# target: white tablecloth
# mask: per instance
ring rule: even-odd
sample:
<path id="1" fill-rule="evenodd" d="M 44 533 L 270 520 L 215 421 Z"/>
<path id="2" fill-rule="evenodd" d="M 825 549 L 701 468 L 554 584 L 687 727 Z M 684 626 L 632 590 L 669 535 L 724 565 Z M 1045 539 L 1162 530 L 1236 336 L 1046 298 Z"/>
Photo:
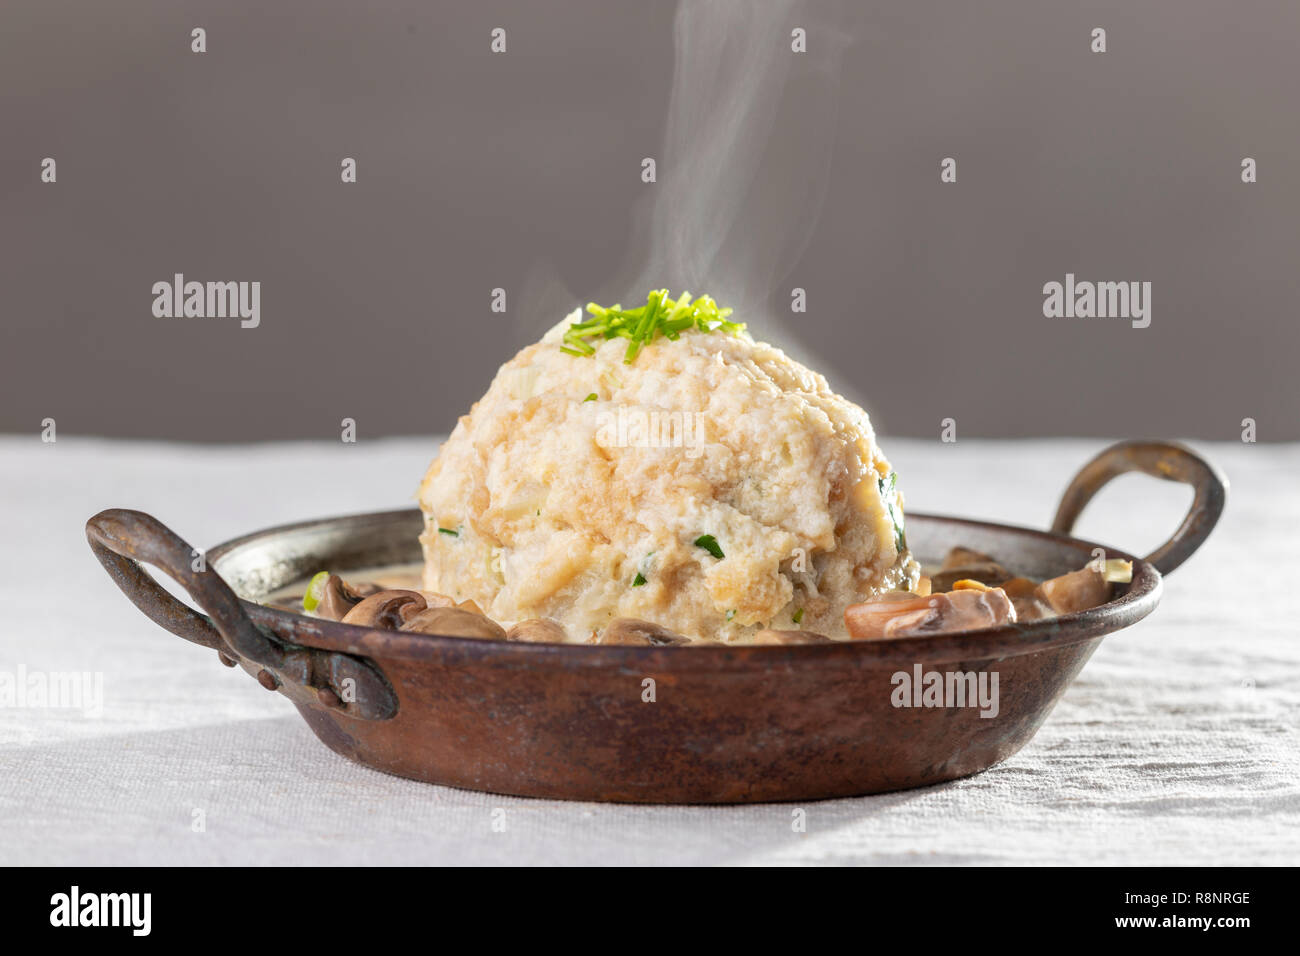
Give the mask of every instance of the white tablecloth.
<path id="1" fill-rule="evenodd" d="M 520 799 L 441 788 L 398 779 L 352 764 L 320 745 L 286 701 L 148 622 L 119 594 L 88 551 L 82 529 L 85 518 L 107 506 L 150 511 L 200 548 L 277 522 L 406 505 L 437 443 L 429 439 L 212 447 L 25 436 L 0 438 L 0 673 L 103 672 L 103 713 L 33 706 L 0 709 L 0 864 L 246 863 L 258 864 L 501 863 L 883 863 L 1296 864 L 1300 845 L 1300 658 L 1296 619 L 1286 611 L 1296 594 L 1300 446 L 1200 445 L 1233 481 L 1227 514 L 1207 546 L 1169 579 L 1163 604 L 1147 621 L 1107 639 L 1033 741 L 1010 761 L 974 778 L 911 792 L 808 804 L 806 833 L 792 831 L 790 805 L 709 808 L 615 806 Z M 909 507 L 1045 527 L 1070 474 L 1105 443 L 1097 441 L 931 442 L 886 439 L 883 443 L 903 481 Z M 1079 534 L 1139 553 L 1158 544 L 1179 520 L 1190 496 L 1177 486 L 1130 475 L 1111 484 L 1085 516 Z M 503 833 L 492 828 L 496 808 L 505 809 Z"/>

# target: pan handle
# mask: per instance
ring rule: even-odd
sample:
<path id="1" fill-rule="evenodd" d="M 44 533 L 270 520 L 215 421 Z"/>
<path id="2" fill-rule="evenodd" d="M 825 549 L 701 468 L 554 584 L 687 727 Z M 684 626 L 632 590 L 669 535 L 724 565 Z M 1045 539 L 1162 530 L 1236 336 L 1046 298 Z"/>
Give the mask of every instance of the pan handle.
<path id="1" fill-rule="evenodd" d="M 389 719 L 397 713 L 397 698 L 388 682 L 371 661 L 345 654 L 293 645 L 258 627 L 245 613 L 236 594 L 216 571 L 194 560 L 198 552 L 156 518 L 142 512 L 112 508 L 95 515 L 86 523 L 86 535 L 93 553 L 123 593 L 149 618 L 170 632 L 199 645 L 217 650 L 223 662 L 233 667 L 236 657 L 261 668 L 255 672 L 260 683 L 271 690 L 281 690 L 295 702 L 324 705 L 352 717 L 375 720 Z M 158 567 L 181 585 L 207 614 L 200 614 L 172 596 L 143 569 L 141 561 Z"/>
<path id="2" fill-rule="evenodd" d="M 1226 476 L 1216 467 L 1181 443 L 1160 441 L 1124 441 L 1106 448 L 1077 473 L 1064 493 L 1051 527 L 1052 532 L 1069 534 L 1082 511 L 1099 490 L 1118 475 L 1136 471 L 1159 478 L 1191 485 L 1194 490 L 1193 502 L 1183 521 L 1170 538 L 1145 558 L 1165 576 L 1177 568 L 1201 546 L 1215 526 L 1225 506 L 1228 484 Z"/>

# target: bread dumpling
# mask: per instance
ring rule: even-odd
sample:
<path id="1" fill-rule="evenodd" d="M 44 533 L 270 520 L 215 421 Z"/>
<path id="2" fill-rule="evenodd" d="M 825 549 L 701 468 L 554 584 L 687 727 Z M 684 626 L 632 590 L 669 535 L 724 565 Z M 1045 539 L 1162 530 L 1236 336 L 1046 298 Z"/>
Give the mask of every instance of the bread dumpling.
<path id="1" fill-rule="evenodd" d="M 629 364 L 626 338 L 592 341 L 593 355 L 563 351 L 576 312 L 502 366 L 488 389 L 443 444 L 419 488 L 425 589 L 474 603 L 503 624 L 542 617 L 562 624 L 571 642 L 593 641 L 616 618 L 640 618 L 692 637 L 744 643 L 763 629 L 802 629 L 843 639 L 845 606 L 918 583 L 919 567 L 906 548 L 897 478 L 878 447 L 866 411 L 832 391 L 822 376 L 747 334 L 693 329 L 645 343 Z"/>

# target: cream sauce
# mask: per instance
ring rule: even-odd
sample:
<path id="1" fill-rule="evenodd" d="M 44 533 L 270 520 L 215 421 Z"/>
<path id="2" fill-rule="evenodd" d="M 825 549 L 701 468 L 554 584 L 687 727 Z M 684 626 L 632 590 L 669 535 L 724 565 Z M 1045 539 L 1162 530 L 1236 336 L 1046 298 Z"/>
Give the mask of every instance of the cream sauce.
<path id="1" fill-rule="evenodd" d="M 411 563 L 366 567 L 339 571 L 330 569 L 351 585 L 374 584 L 384 589 L 398 589 L 421 590 L 423 565 L 420 561 Z M 313 575 L 298 580 L 274 591 L 262 600 L 262 604 L 313 616 L 302 609 L 302 599 Z"/>

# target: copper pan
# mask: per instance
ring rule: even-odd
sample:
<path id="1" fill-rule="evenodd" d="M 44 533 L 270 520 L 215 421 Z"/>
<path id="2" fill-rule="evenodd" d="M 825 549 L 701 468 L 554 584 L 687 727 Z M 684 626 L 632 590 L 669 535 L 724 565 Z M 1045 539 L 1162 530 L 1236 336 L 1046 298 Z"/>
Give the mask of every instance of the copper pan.
<path id="1" fill-rule="evenodd" d="M 732 803 L 830 798 L 918 787 L 976 773 L 1012 756 L 1030 739 L 1104 636 L 1145 618 L 1160 601 L 1162 577 L 1181 565 L 1209 535 L 1224 506 L 1227 482 L 1219 471 L 1184 446 L 1163 442 L 1125 442 L 1108 448 L 1079 472 L 1065 492 L 1051 532 L 917 513 L 907 514 L 908 541 L 919 556 L 933 560 L 958 543 L 993 554 L 1016 573 L 1044 578 L 1083 566 L 1097 545 L 1068 536 L 1085 503 L 1111 478 L 1131 470 L 1194 486 L 1190 513 L 1166 544 L 1143 560 L 1107 547 L 1107 556 L 1134 560 L 1133 580 L 1104 606 L 1054 619 L 938 636 L 825 645 L 674 648 L 507 643 L 370 629 L 309 618 L 258 604 L 269 592 L 323 568 L 336 570 L 419 560 L 420 515 L 414 510 L 341 517 L 272 528 L 209 549 L 204 568 L 189 545 L 149 514 L 115 509 L 99 513 L 86 523 L 90 547 L 122 591 L 155 623 L 237 665 L 290 699 L 318 737 L 334 751 L 371 768 L 432 783 L 509 794 L 565 799 L 659 803 Z M 933 672 L 998 675 L 997 713 L 975 706 L 898 706 L 899 675 Z M 205 613 L 199 613 L 169 595 L 138 563 L 154 564 L 181 584 Z"/>

